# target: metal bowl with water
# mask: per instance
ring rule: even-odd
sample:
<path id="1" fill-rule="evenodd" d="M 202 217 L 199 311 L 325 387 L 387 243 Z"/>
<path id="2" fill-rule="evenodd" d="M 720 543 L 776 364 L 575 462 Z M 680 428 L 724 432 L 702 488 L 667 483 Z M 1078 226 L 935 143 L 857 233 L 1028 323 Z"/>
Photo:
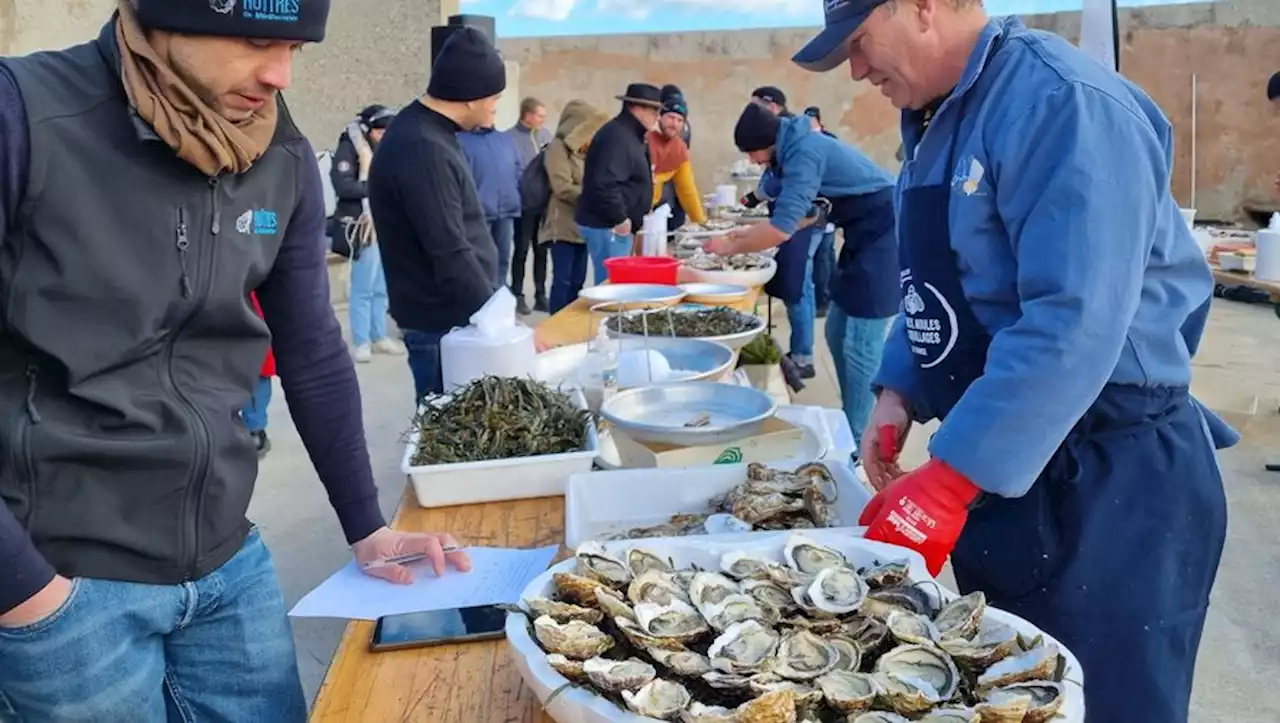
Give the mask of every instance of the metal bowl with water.
<path id="1" fill-rule="evenodd" d="M 605 420 L 638 442 L 691 446 L 729 443 L 753 434 L 777 412 L 777 404 L 767 393 L 753 388 L 712 382 L 684 382 L 647 386 L 620 392 L 603 403 L 599 412 Z"/>

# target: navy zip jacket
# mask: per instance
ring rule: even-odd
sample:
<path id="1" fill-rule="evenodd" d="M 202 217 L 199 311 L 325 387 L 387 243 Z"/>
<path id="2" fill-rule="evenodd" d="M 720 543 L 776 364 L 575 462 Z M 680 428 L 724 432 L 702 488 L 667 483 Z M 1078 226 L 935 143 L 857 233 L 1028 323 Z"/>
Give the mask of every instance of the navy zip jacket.
<path id="1" fill-rule="evenodd" d="M 458 133 L 458 139 L 467 158 L 485 216 L 490 220 L 516 218 L 521 215 L 522 207 L 519 184 L 525 165 L 510 135 L 491 128 L 483 128 Z"/>

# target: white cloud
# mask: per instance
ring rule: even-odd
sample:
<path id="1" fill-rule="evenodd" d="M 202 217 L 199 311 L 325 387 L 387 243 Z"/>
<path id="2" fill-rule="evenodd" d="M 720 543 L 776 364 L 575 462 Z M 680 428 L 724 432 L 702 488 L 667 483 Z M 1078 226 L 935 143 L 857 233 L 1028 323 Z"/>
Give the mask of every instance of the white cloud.
<path id="1" fill-rule="evenodd" d="M 577 0 L 516 0 L 511 9 L 511 14 L 524 17 L 560 21 L 568 19 L 577 4 Z"/>

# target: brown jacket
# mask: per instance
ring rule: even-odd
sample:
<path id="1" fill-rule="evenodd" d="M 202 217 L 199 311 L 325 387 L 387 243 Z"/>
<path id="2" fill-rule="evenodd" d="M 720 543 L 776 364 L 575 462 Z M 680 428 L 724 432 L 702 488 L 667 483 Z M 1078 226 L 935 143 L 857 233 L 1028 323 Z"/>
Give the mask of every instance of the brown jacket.
<path id="1" fill-rule="evenodd" d="M 566 241 L 583 244 L 583 239 L 574 220 L 574 212 L 581 194 L 586 152 L 592 138 L 602 125 L 609 120 L 609 116 L 589 104 L 579 100 L 573 100 L 566 104 L 561 114 L 555 137 L 546 149 L 545 160 L 551 194 L 549 204 L 538 233 L 538 242 Z"/>

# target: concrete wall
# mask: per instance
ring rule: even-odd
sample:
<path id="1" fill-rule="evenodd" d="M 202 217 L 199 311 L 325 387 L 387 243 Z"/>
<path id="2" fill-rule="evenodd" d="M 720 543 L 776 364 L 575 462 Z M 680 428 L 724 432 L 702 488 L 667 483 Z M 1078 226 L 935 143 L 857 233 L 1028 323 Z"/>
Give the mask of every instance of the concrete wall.
<path id="1" fill-rule="evenodd" d="M 522 64 L 522 90 L 542 98 L 552 109 L 552 120 L 566 101 L 576 97 L 614 109 L 613 97 L 632 81 L 679 84 L 689 100 L 694 131 L 693 156 L 701 188 L 708 192 L 738 155 L 732 143 L 731 128 L 753 88 L 767 84 L 783 88 L 793 109 L 821 105 L 825 121 L 841 137 L 854 142 L 885 167 L 896 168 L 894 153 L 899 143 L 898 112 L 869 85 L 852 83 L 843 68 L 821 76 L 802 72 L 788 58 L 814 31 L 810 29 L 764 29 L 724 32 L 504 39 L 499 42 L 507 57 Z M 1183 205 L 1191 202 L 1191 78 L 1196 73 L 1198 89 L 1196 148 L 1197 205 L 1202 218 L 1235 218 L 1245 202 L 1273 200 L 1272 182 L 1280 166 L 1280 120 L 1266 102 L 1264 88 L 1269 75 L 1280 68 L 1280 0 L 1239 0 L 1232 2 L 1128 9 L 1122 18 L 1122 71 L 1154 96 L 1176 127 L 1176 160 L 1173 191 Z M 1075 40 L 1079 33 L 1079 12 L 1025 17 L 1028 23 Z"/>

